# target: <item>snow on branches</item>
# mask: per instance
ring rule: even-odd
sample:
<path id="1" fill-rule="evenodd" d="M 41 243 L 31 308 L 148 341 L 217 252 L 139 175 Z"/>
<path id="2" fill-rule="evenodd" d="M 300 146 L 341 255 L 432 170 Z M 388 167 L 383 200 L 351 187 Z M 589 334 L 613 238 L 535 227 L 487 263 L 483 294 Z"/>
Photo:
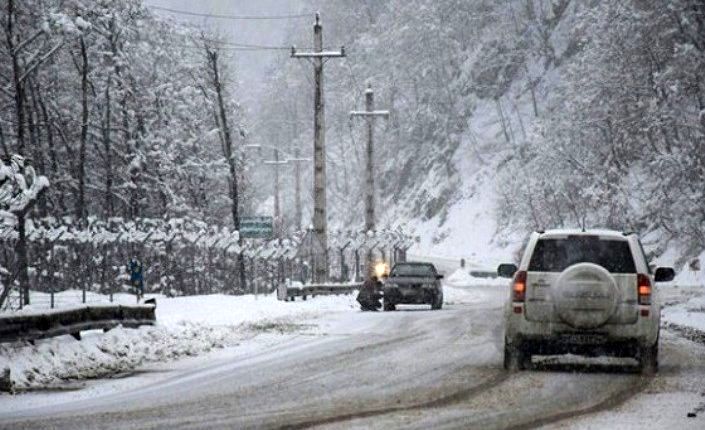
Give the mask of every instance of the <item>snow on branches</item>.
<path id="1" fill-rule="evenodd" d="M 116 217 L 105 220 L 90 217 L 85 220 L 75 220 L 71 217 L 57 218 L 50 217 L 37 220 L 27 220 L 27 239 L 32 242 L 43 242 L 51 244 L 79 244 L 97 247 L 105 245 L 137 245 L 153 248 L 159 248 L 165 245 L 186 246 L 209 249 L 213 249 L 236 254 L 240 252 L 238 244 L 239 235 L 237 231 L 210 225 L 198 220 L 187 218 L 159 219 L 141 218 L 130 220 Z"/>
<path id="2" fill-rule="evenodd" d="M 17 155 L 12 155 L 9 160 L 0 163 L 0 237 L 5 237 L 13 232 L 17 222 L 17 216 L 25 213 L 37 199 L 40 193 L 49 186 L 49 182 L 45 176 L 37 176 L 33 168 L 24 157 Z"/>

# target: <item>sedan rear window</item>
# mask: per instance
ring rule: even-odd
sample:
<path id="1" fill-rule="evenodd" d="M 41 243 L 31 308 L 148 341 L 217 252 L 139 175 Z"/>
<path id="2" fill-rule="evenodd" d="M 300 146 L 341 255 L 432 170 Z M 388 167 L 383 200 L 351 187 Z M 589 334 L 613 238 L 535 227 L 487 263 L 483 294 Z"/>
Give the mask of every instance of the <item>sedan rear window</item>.
<path id="1" fill-rule="evenodd" d="M 396 264 L 390 274 L 390 277 L 436 277 L 436 272 L 434 266 L 429 264 Z"/>
<path id="2" fill-rule="evenodd" d="M 601 239 L 597 236 L 569 236 L 564 239 L 540 239 L 537 243 L 530 261 L 528 270 L 542 272 L 561 272 L 571 265 L 583 262 L 596 263 L 612 273 L 637 273 L 628 242 L 623 240 L 607 240 Z"/>

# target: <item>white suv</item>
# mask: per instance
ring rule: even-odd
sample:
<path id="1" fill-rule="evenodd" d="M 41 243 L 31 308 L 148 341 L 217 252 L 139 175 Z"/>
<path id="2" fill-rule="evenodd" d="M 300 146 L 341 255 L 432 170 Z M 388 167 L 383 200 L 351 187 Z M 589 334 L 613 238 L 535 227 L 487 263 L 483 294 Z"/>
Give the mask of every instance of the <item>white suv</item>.
<path id="1" fill-rule="evenodd" d="M 641 243 L 635 234 L 604 230 L 552 230 L 532 233 L 518 269 L 513 263 L 500 265 L 497 272 L 500 276 L 512 278 L 510 297 L 505 310 L 505 332 L 504 365 L 506 369 L 525 369 L 530 365 L 532 355 L 552 355 L 569 353 L 590 356 L 604 355 L 636 358 L 643 373 L 657 372 L 660 306 L 653 283 L 671 281 L 675 274 L 673 268 L 659 268 L 653 273 L 646 259 Z"/>

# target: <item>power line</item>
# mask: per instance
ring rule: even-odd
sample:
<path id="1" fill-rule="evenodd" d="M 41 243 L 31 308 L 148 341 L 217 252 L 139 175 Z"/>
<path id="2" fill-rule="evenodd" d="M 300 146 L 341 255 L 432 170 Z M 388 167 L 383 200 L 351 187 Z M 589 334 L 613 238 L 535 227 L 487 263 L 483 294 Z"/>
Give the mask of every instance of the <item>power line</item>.
<path id="1" fill-rule="evenodd" d="M 250 15 L 244 15 L 240 16 L 236 15 L 212 14 L 186 11 L 163 7 L 152 5 L 145 5 L 152 9 L 178 14 L 193 16 L 222 19 L 237 20 L 271 20 L 292 19 L 296 19 L 308 17 L 310 18 L 313 14 L 302 14 L 280 15 L 268 15 L 264 16 Z"/>
<path id="2" fill-rule="evenodd" d="M 219 50 L 228 51 L 235 51 L 252 52 L 263 51 L 280 50 L 280 48 L 254 47 L 232 46 L 208 46 L 208 48 Z M 203 46 L 188 44 L 177 44 L 171 43 L 169 44 L 156 44 L 165 47 L 174 47 L 188 49 L 205 49 L 206 47 L 204 44 Z"/>
<path id="3" fill-rule="evenodd" d="M 234 42 L 222 41 L 211 39 L 206 39 L 200 38 L 196 40 L 223 46 L 228 47 L 240 48 L 262 50 L 283 50 L 290 51 L 292 47 L 288 46 L 277 46 L 269 45 L 249 44 Z"/>

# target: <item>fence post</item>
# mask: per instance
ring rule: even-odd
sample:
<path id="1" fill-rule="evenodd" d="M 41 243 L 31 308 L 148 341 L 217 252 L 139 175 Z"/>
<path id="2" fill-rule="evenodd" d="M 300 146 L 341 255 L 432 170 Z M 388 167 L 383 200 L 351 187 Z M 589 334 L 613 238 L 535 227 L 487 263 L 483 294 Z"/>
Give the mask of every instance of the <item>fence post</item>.
<path id="1" fill-rule="evenodd" d="M 76 266 L 78 269 L 78 273 L 82 274 L 81 275 L 82 295 L 82 303 L 85 304 L 86 302 L 86 292 L 88 281 L 89 283 L 88 276 L 89 276 L 88 269 L 88 265 L 87 261 L 81 261 L 85 258 L 88 258 L 88 256 L 83 254 L 84 248 L 81 244 L 77 244 L 75 253 L 76 259 Z"/>
<path id="2" fill-rule="evenodd" d="M 250 293 L 254 293 L 256 288 L 257 268 L 256 261 L 254 257 L 249 257 L 250 263 L 250 267 L 249 272 L 250 278 L 249 280 L 250 284 L 248 289 Z"/>
<path id="3" fill-rule="evenodd" d="M 278 274 L 276 282 L 277 287 L 280 283 L 283 283 L 286 276 L 283 257 L 281 256 L 276 260 L 278 260 L 277 265 L 277 270 Z"/>
<path id="4" fill-rule="evenodd" d="M 355 280 L 357 283 L 360 279 L 360 260 L 359 249 L 355 249 Z"/>
<path id="5" fill-rule="evenodd" d="M 54 289 L 53 286 L 50 290 L 50 308 L 54 310 L 55 304 Z"/>

